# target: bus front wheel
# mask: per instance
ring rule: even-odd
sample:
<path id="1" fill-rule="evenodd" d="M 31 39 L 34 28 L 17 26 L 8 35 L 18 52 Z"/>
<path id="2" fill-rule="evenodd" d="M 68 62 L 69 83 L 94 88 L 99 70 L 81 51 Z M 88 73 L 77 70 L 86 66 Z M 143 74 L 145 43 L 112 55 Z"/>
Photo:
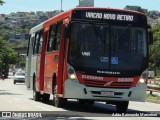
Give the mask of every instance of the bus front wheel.
<path id="1" fill-rule="evenodd" d="M 55 86 L 54 87 L 53 100 L 53 105 L 56 107 L 64 107 L 65 104 L 67 100 L 63 98 L 57 96 L 57 85 Z"/>
<path id="2" fill-rule="evenodd" d="M 116 103 L 116 108 L 118 112 L 126 112 L 128 108 L 129 102 L 130 101 L 123 101 Z"/>

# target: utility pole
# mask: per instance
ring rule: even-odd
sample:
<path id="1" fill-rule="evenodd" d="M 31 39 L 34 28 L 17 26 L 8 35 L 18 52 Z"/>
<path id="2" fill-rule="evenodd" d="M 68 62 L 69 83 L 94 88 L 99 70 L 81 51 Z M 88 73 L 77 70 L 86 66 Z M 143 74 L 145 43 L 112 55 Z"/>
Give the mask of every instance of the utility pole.
<path id="1" fill-rule="evenodd" d="M 61 1 L 61 13 L 62 11 L 62 0 Z"/>

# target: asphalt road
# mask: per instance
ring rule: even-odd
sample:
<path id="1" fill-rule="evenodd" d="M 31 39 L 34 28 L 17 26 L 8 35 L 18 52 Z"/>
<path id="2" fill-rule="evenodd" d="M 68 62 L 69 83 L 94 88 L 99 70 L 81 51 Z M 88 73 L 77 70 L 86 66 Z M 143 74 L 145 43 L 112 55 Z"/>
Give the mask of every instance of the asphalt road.
<path id="1" fill-rule="evenodd" d="M 69 100 L 65 107 L 66 108 L 57 108 L 52 105 L 52 95 L 49 102 L 50 103 L 35 102 L 32 98 L 32 91 L 27 89 L 24 83 L 19 83 L 13 84 L 13 80 L 11 76 L 10 79 L 5 79 L 4 81 L 0 79 L 0 111 L 5 113 L 6 112 L 11 112 L 13 118 L 11 119 L 21 119 L 23 118 L 28 119 L 38 119 L 36 120 L 43 119 L 47 120 L 58 119 L 84 119 L 88 120 L 95 119 L 103 119 L 101 120 L 108 119 L 130 119 L 138 119 L 142 120 L 146 119 L 151 120 L 160 119 L 160 104 L 151 103 L 147 102 L 143 103 L 144 102 L 130 102 L 129 107 L 127 111 L 127 113 L 123 114 L 116 113 L 116 111 L 115 106 L 111 105 L 105 105 L 107 104 L 101 102 L 97 102 L 93 105 L 81 105 L 75 100 Z M 19 113 L 19 114 L 22 118 L 18 118 L 15 116 Z M 38 117 L 42 117 L 43 118 L 35 118 L 35 113 Z M 6 119 L 8 120 L 10 118 L 0 118 L 1 119 Z M 145 117 L 151 115 L 153 117 Z M 33 112 L 34 114 L 33 116 L 31 116 Z M 154 117 L 154 116 L 158 116 L 159 117 Z M 2 114 L 1 112 L 0 117 Z M 30 116 L 29 118 L 27 117 Z M 135 117 L 130 117 L 133 116 Z M 139 117 L 142 116 L 144 117 Z"/>

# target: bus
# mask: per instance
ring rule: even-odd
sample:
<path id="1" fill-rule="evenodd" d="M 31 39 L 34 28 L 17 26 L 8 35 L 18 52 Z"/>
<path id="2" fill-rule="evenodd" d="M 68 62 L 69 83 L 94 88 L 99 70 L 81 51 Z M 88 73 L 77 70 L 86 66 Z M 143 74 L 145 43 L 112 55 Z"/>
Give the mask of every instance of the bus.
<path id="1" fill-rule="evenodd" d="M 149 56 L 149 45 L 152 41 L 152 33 L 147 23 L 147 18 L 145 14 L 139 12 L 119 9 L 88 7 L 77 7 L 59 14 L 38 25 L 30 30 L 30 37 L 28 45 L 26 65 L 26 80 L 27 88 L 33 89 L 33 97 L 35 101 L 41 101 L 45 102 L 49 101 L 51 94 L 53 97 L 53 104 L 57 107 L 63 107 L 68 99 L 76 99 L 81 104 L 94 104 L 95 101 L 102 101 L 116 106 L 117 111 L 122 111 L 124 112 L 128 109 L 129 101 L 139 101 L 144 102 L 147 88 L 147 76 Z"/>

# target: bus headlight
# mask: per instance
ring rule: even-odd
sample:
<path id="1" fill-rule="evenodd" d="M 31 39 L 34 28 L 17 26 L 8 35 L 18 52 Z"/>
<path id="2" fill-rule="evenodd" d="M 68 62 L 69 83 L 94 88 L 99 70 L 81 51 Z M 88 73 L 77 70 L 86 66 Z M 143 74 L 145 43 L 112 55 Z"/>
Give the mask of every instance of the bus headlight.
<path id="1" fill-rule="evenodd" d="M 76 81 L 77 81 L 77 77 L 74 69 L 71 65 L 68 64 L 67 68 L 68 74 L 69 79 Z"/>
<path id="2" fill-rule="evenodd" d="M 70 77 L 71 80 L 75 80 L 76 79 L 76 75 L 75 74 L 71 74 Z"/>
<path id="3" fill-rule="evenodd" d="M 140 79 L 139 80 L 138 84 L 146 84 L 146 83 L 148 76 L 148 70 L 145 70 L 141 75 Z"/>

